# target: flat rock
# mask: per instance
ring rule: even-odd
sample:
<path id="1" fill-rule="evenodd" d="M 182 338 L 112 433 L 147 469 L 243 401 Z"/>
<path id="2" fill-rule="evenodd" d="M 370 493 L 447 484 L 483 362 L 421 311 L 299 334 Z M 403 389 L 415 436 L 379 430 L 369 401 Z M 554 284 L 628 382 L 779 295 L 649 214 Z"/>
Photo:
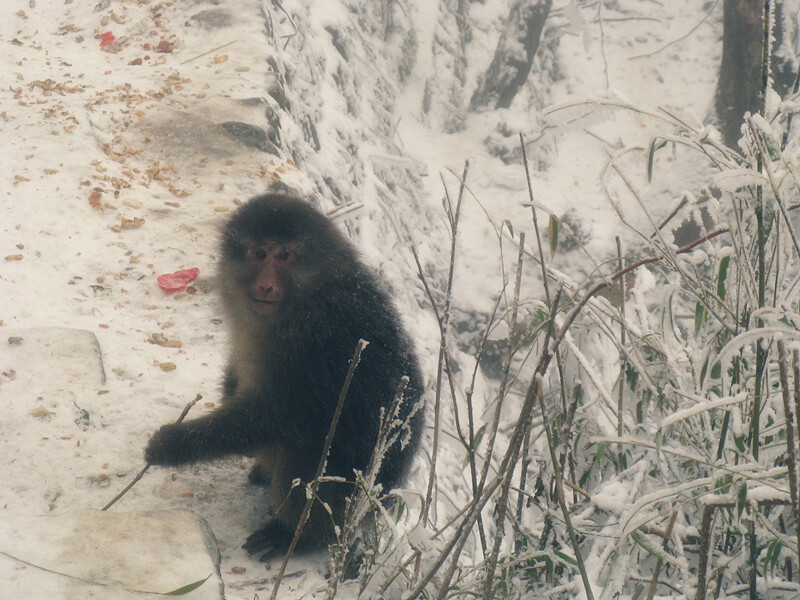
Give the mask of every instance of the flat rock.
<path id="1" fill-rule="evenodd" d="M 10 373 L 13 369 L 13 379 L 35 382 L 43 389 L 88 388 L 96 388 L 105 384 L 106 378 L 99 343 L 94 333 L 86 330 L 58 327 L 3 330 L 4 338 L 0 339 L 0 366 L 4 372 Z"/>
<path id="2" fill-rule="evenodd" d="M 121 512 L 88 510 L 46 516 L 0 517 L 0 578 L 4 600 L 27 600 L 41 598 L 52 600 L 84 600 L 88 599 L 123 600 L 153 597 L 153 593 L 164 594 L 201 582 L 196 588 L 181 597 L 193 600 L 224 600 L 224 588 L 220 573 L 220 557 L 216 540 L 205 520 L 187 511 Z"/>

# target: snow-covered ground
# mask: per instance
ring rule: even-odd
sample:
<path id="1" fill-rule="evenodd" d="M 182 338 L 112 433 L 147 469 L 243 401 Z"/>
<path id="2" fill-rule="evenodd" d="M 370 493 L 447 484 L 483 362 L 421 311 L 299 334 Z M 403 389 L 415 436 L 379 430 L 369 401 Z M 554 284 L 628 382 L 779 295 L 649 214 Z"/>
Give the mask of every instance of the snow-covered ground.
<path id="1" fill-rule="evenodd" d="M 588 97 L 613 97 L 646 107 L 669 106 L 702 120 L 709 113 L 721 49 L 721 4 L 697 0 L 584 3 L 555 1 L 549 21 L 559 41 L 552 46 L 559 77 L 542 90 L 535 75 L 509 109 L 469 114 L 464 109 L 476 81 L 490 63 L 510 1 L 471 3 L 472 35 L 464 51 L 462 127 L 454 132 L 441 105 L 423 115 L 426 82 L 434 81 L 434 102 L 455 79 L 442 53 L 451 2 L 403 2 L 401 31 L 414 33 L 413 60 L 403 78 L 379 68 L 403 63 L 396 36 L 381 48 L 357 3 L 250 0 L 162 1 L 7 0 L 0 5 L 0 140 L 0 343 L 16 342 L 0 354 L 0 517 L 25 517 L 102 507 L 141 468 L 147 435 L 170 420 L 199 392 L 205 397 L 188 418 L 215 407 L 226 338 L 211 277 L 216 262 L 217 228 L 236 204 L 276 183 L 320 198 L 324 209 L 352 201 L 355 209 L 340 220 L 371 262 L 390 283 L 419 349 L 428 379 L 435 377 L 438 330 L 417 277 L 406 232 L 434 274 L 446 273 L 449 247 L 441 205 L 444 181 L 454 199 L 465 159 L 471 160 L 460 230 L 454 304 L 463 315 L 489 311 L 503 284 L 497 226 L 507 219 L 532 237 L 525 172 L 519 160 L 504 162 L 488 151 L 502 123 L 509 132 L 511 149 L 519 130 L 530 140 L 535 200 L 557 215 L 576 210 L 595 256 L 614 256 L 614 235 L 627 235 L 603 193 L 599 175 L 610 151 L 646 146 L 660 124 L 637 114 L 609 111 L 569 128 L 556 112 L 546 128 L 533 99 L 556 104 Z M 220 543 L 227 599 L 250 599 L 270 586 L 271 572 L 240 549 L 243 539 L 264 519 L 265 494 L 247 484 L 248 462 L 235 459 L 184 469 L 152 469 L 112 510 L 188 509 L 207 519 Z M 97 338 L 105 379 L 89 355 L 32 352 L 20 364 L 17 350 L 34 339 L 34 328 L 86 330 Z M 310 597 L 324 587 L 325 561 L 322 554 L 295 558 L 282 587 L 282 598 Z M 635 182 L 658 214 L 691 182 L 691 168 L 662 161 L 670 178 L 647 185 L 643 171 Z M 445 436 L 439 470 L 443 504 L 464 485 L 457 446 Z M 280 136 L 280 158 L 228 134 L 221 123 L 244 122 Z M 166 295 L 156 284 L 157 275 L 195 266 L 201 273 L 189 291 Z M 421 455 L 409 485 L 425 489 L 427 457 Z M 276 87 L 276 71 L 285 76 L 285 106 L 269 95 Z M 553 266 L 581 277 L 583 271 L 557 255 Z M 533 265 L 526 277 L 529 297 L 540 297 Z M 633 223 L 644 217 L 634 205 L 623 205 Z M 342 42 L 330 31 L 358 32 Z M 154 333 L 178 343 L 156 344 Z M 326 177 L 346 196 L 337 198 Z M 346 60 L 336 45 L 353 51 Z"/>

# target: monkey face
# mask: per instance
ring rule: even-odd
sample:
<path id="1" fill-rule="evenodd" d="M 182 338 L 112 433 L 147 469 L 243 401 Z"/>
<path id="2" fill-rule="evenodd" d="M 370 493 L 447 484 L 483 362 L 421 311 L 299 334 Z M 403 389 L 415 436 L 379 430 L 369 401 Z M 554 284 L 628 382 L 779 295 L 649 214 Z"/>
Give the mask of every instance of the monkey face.
<path id="1" fill-rule="evenodd" d="M 232 322 L 238 324 L 246 335 L 261 334 L 273 336 L 275 327 L 284 327 L 288 322 L 305 323 L 309 311 L 324 311 L 332 289 L 338 289 L 339 282 L 349 280 L 361 268 L 355 250 L 327 218 L 308 203 L 289 196 L 270 194 L 255 198 L 238 208 L 222 230 L 221 259 L 218 266 L 218 281 L 224 305 Z"/>
<path id="2" fill-rule="evenodd" d="M 286 300 L 292 271 L 297 263 L 297 254 L 293 245 L 270 241 L 262 244 L 251 246 L 246 249 L 244 259 L 250 282 L 248 291 L 253 310 L 260 315 L 269 316 L 278 312 Z"/>

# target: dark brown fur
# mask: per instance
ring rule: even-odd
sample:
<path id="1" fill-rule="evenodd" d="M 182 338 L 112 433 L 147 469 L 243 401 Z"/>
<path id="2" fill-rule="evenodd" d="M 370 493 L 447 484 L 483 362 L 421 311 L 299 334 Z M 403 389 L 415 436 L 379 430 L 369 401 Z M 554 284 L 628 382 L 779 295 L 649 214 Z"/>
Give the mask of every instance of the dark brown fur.
<path id="1" fill-rule="evenodd" d="M 218 277 L 231 335 L 231 347 L 220 408 L 201 418 L 161 427 L 152 437 L 146 449 L 146 459 L 153 465 L 180 465 L 235 454 L 254 456 L 257 460 L 250 477 L 254 483 L 269 484 L 273 518 L 248 538 L 245 548 L 253 554 L 284 550 L 293 537 L 306 497 L 303 485 L 292 490 L 293 479 L 308 483 L 313 479 L 352 354 L 360 338 L 368 341 L 350 387 L 328 457 L 326 474 L 354 481 L 354 470 L 365 470 L 376 441 L 381 409 L 390 406 L 402 376 L 410 377 L 399 418 L 406 418 L 422 394 L 422 378 L 412 346 L 387 295 L 359 258 L 354 248 L 327 218 L 302 200 L 279 194 L 269 194 L 252 199 L 236 211 L 224 229 Z M 420 435 L 422 417 L 421 410 L 410 419 L 411 442 L 392 446 L 383 459 L 378 479 L 385 491 L 397 485 L 406 472 Z M 331 517 L 316 503 L 300 541 L 302 547 L 322 546 L 335 540 Z M 318 496 L 332 507 L 333 521 L 341 525 L 345 500 L 353 491 L 352 484 L 323 482 Z M 271 248 L 288 249 L 277 255 Z"/>

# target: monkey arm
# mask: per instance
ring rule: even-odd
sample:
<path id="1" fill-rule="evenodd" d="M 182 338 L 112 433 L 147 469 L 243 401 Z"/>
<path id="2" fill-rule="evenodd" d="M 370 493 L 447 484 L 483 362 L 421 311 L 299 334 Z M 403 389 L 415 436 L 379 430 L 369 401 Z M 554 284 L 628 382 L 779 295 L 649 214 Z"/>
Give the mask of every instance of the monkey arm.
<path id="1" fill-rule="evenodd" d="M 209 415 L 189 421 L 164 425 L 152 436 L 145 451 L 145 458 L 150 464 L 174 466 L 221 457 L 233 454 L 248 454 L 270 442 L 274 436 L 266 425 L 271 422 L 268 415 L 263 414 L 265 410 L 252 410 L 243 402 L 239 402 L 234 406 L 223 406 Z"/>

